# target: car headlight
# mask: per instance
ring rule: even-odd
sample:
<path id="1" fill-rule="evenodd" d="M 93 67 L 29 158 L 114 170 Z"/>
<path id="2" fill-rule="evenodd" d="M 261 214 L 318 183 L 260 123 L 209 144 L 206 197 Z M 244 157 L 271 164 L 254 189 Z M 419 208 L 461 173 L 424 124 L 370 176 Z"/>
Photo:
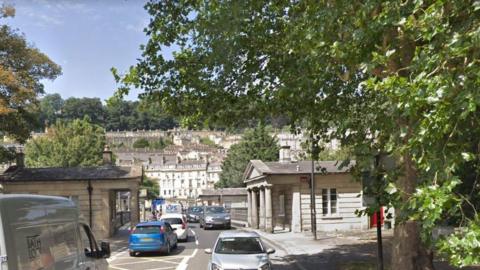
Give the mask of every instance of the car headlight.
<path id="1" fill-rule="evenodd" d="M 265 264 L 258 268 L 260 270 L 271 270 L 270 264 L 268 263 Z"/>
<path id="2" fill-rule="evenodd" d="M 213 221 L 213 217 L 207 216 L 206 219 L 206 221 Z"/>
<path id="3" fill-rule="evenodd" d="M 230 220 L 232 218 L 229 216 L 225 216 L 226 221 L 227 220 Z"/>
<path id="4" fill-rule="evenodd" d="M 222 270 L 222 268 L 218 265 L 214 263 L 212 263 L 211 266 L 211 270 Z"/>

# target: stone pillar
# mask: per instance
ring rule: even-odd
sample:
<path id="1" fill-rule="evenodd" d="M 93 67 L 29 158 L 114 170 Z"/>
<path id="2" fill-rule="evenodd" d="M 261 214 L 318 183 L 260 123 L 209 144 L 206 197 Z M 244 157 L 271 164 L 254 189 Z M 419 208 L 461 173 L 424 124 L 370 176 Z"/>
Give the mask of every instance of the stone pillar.
<path id="1" fill-rule="evenodd" d="M 291 226 L 291 230 L 294 232 L 301 232 L 301 206 L 300 191 L 298 186 L 294 188 L 292 196 L 292 213 Z"/>
<path id="2" fill-rule="evenodd" d="M 252 190 L 248 189 L 247 192 L 247 217 L 248 227 L 252 227 Z"/>
<path id="3" fill-rule="evenodd" d="M 263 187 L 262 187 L 259 192 L 260 196 L 259 201 L 260 199 L 259 224 L 259 228 L 263 230 L 264 228 L 265 230 L 265 191 Z"/>
<path id="4" fill-rule="evenodd" d="M 254 190 L 252 190 L 252 228 L 257 229 L 258 229 L 258 214 L 257 197 L 257 192 Z"/>
<path id="5" fill-rule="evenodd" d="M 130 190 L 130 215 L 130 219 L 131 227 L 135 226 L 139 221 L 139 205 L 138 188 L 134 188 Z"/>
<path id="6" fill-rule="evenodd" d="M 266 187 L 265 190 L 265 231 L 269 233 L 273 233 L 273 225 L 272 218 L 273 214 L 272 209 L 272 198 L 271 191 L 272 193 L 271 187 Z"/>

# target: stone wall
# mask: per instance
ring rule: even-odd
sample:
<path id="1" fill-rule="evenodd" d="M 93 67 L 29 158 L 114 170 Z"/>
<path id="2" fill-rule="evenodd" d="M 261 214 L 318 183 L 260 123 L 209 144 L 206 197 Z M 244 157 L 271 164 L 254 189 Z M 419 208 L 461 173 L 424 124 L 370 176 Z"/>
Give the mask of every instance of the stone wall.
<path id="1" fill-rule="evenodd" d="M 316 176 L 316 207 L 317 231 L 333 231 L 337 230 L 342 231 L 367 229 L 368 225 L 368 219 L 364 217 L 358 217 L 354 212 L 363 208 L 361 193 L 361 183 L 354 181 L 350 175 L 342 174 L 333 175 Z M 300 184 L 301 216 L 302 231 L 311 231 L 310 193 L 310 189 L 307 183 Z M 337 191 L 337 213 L 332 215 L 323 215 L 322 210 L 322 188 L 335 188 Z"/>

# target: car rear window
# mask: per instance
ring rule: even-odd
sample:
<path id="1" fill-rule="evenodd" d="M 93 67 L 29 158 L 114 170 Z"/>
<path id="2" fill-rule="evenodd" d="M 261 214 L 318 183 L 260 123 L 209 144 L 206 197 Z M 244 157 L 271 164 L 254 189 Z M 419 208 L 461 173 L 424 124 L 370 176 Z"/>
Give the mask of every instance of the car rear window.
<path id="1" fill-rule="evenodd" d="M 138 228 L 137 226 L 133 232 L 135 234 L 156 234 L 160 232 L 160 226 L 139 226 Z"/>
<path id="2" fill-rule="evenodd" d="M 183 222 L 181 218 L 165 218 L 163 219 L 164 218 L 160 219 L 165 222 L 167 222 L 172 225 L 178 224 L 182 224 Z"/>
<path id="3" fill-rule="evenodd" d="M 220 238 L 216 246 L 215 252 L 221 254 L 256 254 L 265 252 L 262 243 L 258 237 L 226 237 L 224 238 Z"/>

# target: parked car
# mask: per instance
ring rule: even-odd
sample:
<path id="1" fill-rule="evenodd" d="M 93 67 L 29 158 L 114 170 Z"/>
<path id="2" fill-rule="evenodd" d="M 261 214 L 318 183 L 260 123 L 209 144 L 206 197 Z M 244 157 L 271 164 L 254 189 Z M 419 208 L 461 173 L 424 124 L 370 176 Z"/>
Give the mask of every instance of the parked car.
<path id="1" fill-rule="evenodd" d="M 270 248 L 266 249 L 258 234 L 255 232 L 241 230 L 237 231 L 225 231 L 220 234 L 217 239 L 213 249 L 205 249 L 205 253 L 212 254 L 208 264 L 208 270 L 235 269 L 253 269 L 270 270 L 272 267 L 268 256 L 276 251 Z"/>
<path id="2" fill-rule="evenodd" d="M 20 194 L 16 195 L 0 195 L 0 215 L 1 219 L 0 232 L 0 269 L 91 269 L 108 270 L 108 264 L 106 260 L 110 255 L 110 245 L 106 242 L 102 242 L 99 248 L 90 227 L 79 219 L 78 209 L 74 202 L 64 197 L 31 195 Z"/>
<path id="3" fill-rule="evenodd" d="M 177 236 L 174 228 L 172 228 L 168 222 L 160 221 L 152 221 L 148 222 L 143 222 L 138 224 L 133 229 L 130 235 L 129 240 L 129 256 L 135 256 L 139 253 L 144 252 L 163 252 L 168 255 L 171 251 L 177 247 Z"/>
<path id="4" fill-rule="evenodd" d="M 200 218 L 200 227 L 206 229 L 208 228 L 221 227 L 228 229 L 232 228 L 231 227 L 231 219 L 230 214 L 226 211 L 224 207 L 218 206 L 205 206 L 203 210 L 203 212 Z"/>
<path id="5" fill-rule="evenodd" d="M 201 216 L 203 212 L 203 207 L 201 206 L 196 206 L 192 207 L 189 207 L 187 210 L 187 221 L 192 222 L 199 222 Z"/>
<path id="6" fill-rule="evenodd" d="M 188 223 L 187 223 L 184 215 L 182 214 L 165 214 L 161 216 L 160 221 L 168 222 L 175 231 L 178 240 L 185 241 L 189 240 L 188 239 Z"/>

